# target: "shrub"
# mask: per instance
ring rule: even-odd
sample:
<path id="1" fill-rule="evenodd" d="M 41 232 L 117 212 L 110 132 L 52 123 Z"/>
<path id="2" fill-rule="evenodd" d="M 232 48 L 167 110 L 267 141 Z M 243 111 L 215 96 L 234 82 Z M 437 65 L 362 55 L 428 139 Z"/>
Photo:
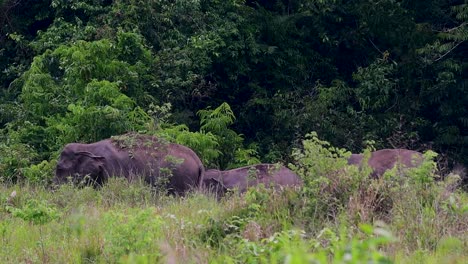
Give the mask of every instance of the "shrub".
<path id="1" fill-rule="evenodd" d="M 316 133 L 310 133 L 303 142 L 303 149 L 295 149 L 292 154 L 296 162 L 296 165 L 291 165 L 292 169 L 301 176 L 304 182 L 304 186 L 302 192 L 304 199 L 306 215 L 315 220 L 322 220 L 330 217 L 335 219 L 346 206 L 351 196 L 356 193 L 358 189 L 368 181 L 368 175 L 369 171 L 358 171 L 357 167 L 353 166 L 347 166 L 347 159 L 350 153 L 343 149 L 333 147 L 328 142 L 320 140 Z"/>
<path id="2" fill-rule="evenodd" d="M 10 207 L 7 208 L 10 213 L 14 216 L 20 218 L 33 224 L 41 225 L 49 222 L 59 217 L 59 214 L 55 207 L 51 206 L 45 201 L 41 201 L 33 199 L 29 199 L 26 203 L 22 208 Z"/>
<path id="3" fill-rule="evenodd" d="M 170 141 L 190 147 L 198 154 L 207 168 L 230 168 L 259 163 L 255 145 L 253 144 L 246 148 L 243 143 L 243 139 L 242 135 L 238 134 L 233 130 L 228 127 L 234 123 L 235 118 L 234 114 L 230 107 L 227 103 L 222 103 L 218 108 L 201 110 L 197 113 L 200 117 L 200 132 L 190 132 L 186 125 L 175 125 L 167 123 L 170 115 L 171 104 L 166 104 L 159 106 L 152 105 L 148 112 L 153 119 L 153 123 L 149 127 L 150 130 L 160 137 L 166 138 Z"/>
<path id="4" fill-rule="evenodd" d="M 0 153 L 4 153 L 0 157 L 0 182 L 5 183 L 15 183 L 19 180 L 23 179 L 23 171 L 22 169 L 27 167 L 38 157 L 37 153 L 30 148 L 27 144 L 17 143 L 10 142 L 12 143 L 0 143 Z"/>
<path id="5" fill-rule="evenodd" d="M 378 225 L 374 226 L 370 225 L 361 225 L 359 237 L 351 234 L 344 227 L 339 235 L 327 228 L 323 229 L 316 238 L 308 238 L 306 232 L 299 230 L 284 230 L 260 241 L 251 241 L 247 239 L 238 239 L 235 243 L 231 243 L 234 248 L 232 256 L 221 255 L 212 262 L 217 263 L 235 262 L 244 263 L 348 263 L 391 263 L 389 259 L 380 252 L 379 248 L 390 243 L 394 240 L 392 236 L 385 228 Z"/>
<path id="6" fill-rule="evenodd" d="M 463 204 L 467 202 L 466 195 L 460 194 L 460 191 L 453 187 L 452 177 L 448 177 L 443 181 L 434 181 L 434 172 L 435 164 L 432 160 L 434 153 L 429 152 L 425 154 L 425 160 L 421 167 L 412 169 L 408 171 L 407 175 L 400 184 L 392 186 L 388 191 L 388 195 L 392 200 L 391 220 L 395 231 L 409 250 L 434 250 L 445 236 L 452 236 L 457 237 L 466 232 L 466 228 L 464 228 L 462 223 L 468 222 L 468 214 Z"/>
<path id="7" fill-rule="evenodd" d="M 216 137 L 217 142 L 219 145 L 220 157 L 216 160 L 215 167 L 222 168 L 232 168 L 244 165 L 259 163 L 255 149 L 245 149 L 243 145 L 243 138 L 244 137 L 228 127 L 233 124 L 235 119 L 234 113 L 226 102 L 225 102 L 213 110 L 209 109 L 201 110 L 196 113 L 200 116 L 201 132 L 210 133 Z"/>
<path id="8" fill-rule="evenodd" d="M 57 161 L 54 160 L 50 161 L 43 161 L 35 166 L 34 164 L 29 167 L 22 169 L 23 173 L 25 180 L 26 180 L 31 183 L 40 183 L 44 184 L 50 182 L 54 174 L 54 171 L 56 166 L 56 162 Z"/>
<path id="9" fill-rule="evenodd" d="M 45 239 L 43 236 L 42 225 L 59 218 L 60 214 L 55 207 L 51 206 L 45 201 L 41 201 L 33 199 L 29 199 L 26 203 L 22 208 L 18 208 L 10 206 L 7 206 L 7 210 L 15 217 L 21 218 L 23 220 L 35 225 L 39 225 L 39 229 L 40 237 L 39 243 L 41 250 L 42 262 L 46 262 L 47 256 L 45 249 Z"/>

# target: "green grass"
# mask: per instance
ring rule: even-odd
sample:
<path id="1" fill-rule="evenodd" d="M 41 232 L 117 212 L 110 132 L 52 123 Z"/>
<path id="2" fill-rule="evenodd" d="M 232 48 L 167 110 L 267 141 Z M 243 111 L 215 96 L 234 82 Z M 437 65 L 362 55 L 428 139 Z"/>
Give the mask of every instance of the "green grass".
<path id="1" fill-rule="evenodd" d="M 354 214 L 355 203 L 345 204 L 336 217 L 312 217 L 307 208 L 311 200 L 299 190 L 273 191 L 260 188 L 252 189 L 244 195 L 231 195 L 219 201 L 202 193 L 193 192 L 184 197 L 167 196 L 158 193 L 143 184 L 130 184 L 122 180 L 113 179 L 101 189 L 81 188 L 66 185 L 52 191 L 40 186 L 28 185 L 1 186 L 0 231 L 0 263 L 216 263 L 303 263 L 309 261 L 340 263 L 359 263 L 370 260 L 381 263 L 464 263 L 468 260 L 467 243 L 467 194 L 459 191 L 450 193 L 446 201 L 437 196 L 430 205 L 418 197 L 411 198 L 409 193 L 394 202 L 385 224 L 376 217 L 367 223 L 359 222 Z M 433 183 L 435 192 L 440 184 Z M 17 196 L 9 197 L 14 190 Z M 24 212 L 19 216 L 15 211 Z"/>
<path id="2" fill-rule="evenodd" d="M 437 181 L 430 152 L 421 167 L 407 171 L 392 170 L 379 179 L 369 179 L 369 169 L 359 170 L 355 167 L 347 166 L 343 151 L 329 146 L 324 142 L 314 138 L 304 141 L 304 150 L 295 152 L 296 164 L 295 169 L 305 182 L 301 189 L 270 190 L 260 186 L 250 189 L 243 195 L 233 193 L 219 200 L 211 195 L 194 191 L 183 197 L 169 196 L 142 183 L 129 183 L 123 179 L 112 179 L 100 189 L 82 188 L 66 185 L 54 190 L 35 184 L 0 185 L 0 263 L 299 263 L 468 263 L 468 194 L 459 188 L 460 179 L 456 174 Z"/>

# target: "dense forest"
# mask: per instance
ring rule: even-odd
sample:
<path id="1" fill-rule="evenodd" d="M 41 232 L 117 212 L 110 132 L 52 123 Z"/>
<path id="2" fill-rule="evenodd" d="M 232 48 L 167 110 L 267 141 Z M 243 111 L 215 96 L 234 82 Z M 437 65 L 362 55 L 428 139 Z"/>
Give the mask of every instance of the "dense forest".
<path id="1" fill-rule="evenodd" d="M 459 165 L 468 166 L 468 0 L 45 0 L 0 0 L 0 263 L 400 263 L 468 263 L 468 179 Z M 154 135 L 162 142 L 174 142 L 192 148 L 199 157 L 197 175 L 203 181 L 203 167 L 226 170 L 259 163 L 279 163 L 296 175 L 301 184 L 295 188 L 266 188 L 261 183 L 239 195 L 237 188 L 220 197 L 201 188 L 179 195 L 169 195 L 166 188 L 115 177 L 96 188 L 69 183 L 56 186 L 52 184 L 61 151 L 70 142 L 90 143 L 111 137 L 125 141 L 127 133 Z M 397 166 L 374 178 L 369 167 L 348 165 L 351 153 L 364 153 L 360 159 L 370 159 L 373 149 L 402 148 L 422 152 L 420 166 L 405 170 Z M 129 150 L 126 158 L 135 160 L 135 153 Z M 92 158 L 105 158 L 81 151 Z"/>
<path id="2" fill-rule="evenodd" d="M 0 104 L 1 152 L 11 154 L 0 158 L 0 175 L 13 179 L 21 176 L 24 167 L 55 159 L 58 151 L 67 142 L 90 142 L 127 131 L 173 128 L 171 137 L 175 138 L 181 133 L 198 133 L 198 139 L 184 140 L 200 146 L 199 150 L 211 148 L 204 160 L 223 169 L 254 157 L 267 162 L 290 161 L 291 148 L 298 147 L 305 134 L 315 130 L 323 139 L 357 153 L 370 143 L 377 148 L 405 148 L 423 151 L 430 149 L 440 153 L 445 168 L 457 163 L 468 164 L 468 142 L 467 33 L 468 7 L 465 0 L 377 1 L 368 0 L 346 1 L 335 0 L 229 1 L 111 1 L 97 0 L 49 1 L 7 0 L 0 2 L 0 70 Z"/>

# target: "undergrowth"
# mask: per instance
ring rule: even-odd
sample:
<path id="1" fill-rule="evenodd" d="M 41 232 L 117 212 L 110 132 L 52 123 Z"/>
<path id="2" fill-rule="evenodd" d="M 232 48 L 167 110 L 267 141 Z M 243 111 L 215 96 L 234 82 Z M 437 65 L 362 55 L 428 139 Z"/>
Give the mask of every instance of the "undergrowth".
<path id="1" fill-rule="evenodd" d="M 252 188 L 243 194 L 232 193 L 218 200 L 213 195 L 193 191 L 184 196 L 169 196 L 140 182 L 129 183 L 121 179 L 112 179 L 100 189 L 77 187 L 67 184 L 53 190 L 36 183 L 23 183 L 0 186 L 0 263 L 389 263 L 466 263 L 468 259 L 468 195 L 458 188 L 460 176 L 453 174 L 439 180 L 432 160 L 434 153 L 425 153 L 425 161 L 420 168 L 408 170 L 392 170 L 379 179 L 369 179 L 370 170 L 346 165 L 347 151 L 332 147 L 312 134 L 304 143 L 304 148 L 295 152 L 295 166 L 290 166 L 304 179 L 304 186 L 295 189 L 273 190 L 262 187 Z"/>

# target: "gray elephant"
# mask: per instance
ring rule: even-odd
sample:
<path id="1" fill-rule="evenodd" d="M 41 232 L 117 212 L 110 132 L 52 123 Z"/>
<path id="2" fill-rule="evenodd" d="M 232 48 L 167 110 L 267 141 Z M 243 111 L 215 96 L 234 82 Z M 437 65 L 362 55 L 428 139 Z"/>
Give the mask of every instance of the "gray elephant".
<path id="1" fill-rule="evenodd" d="M 263 184 L 267 187 L 290 186 L 298 186 L 302 185 L 302 181 L 299 176 L 287 168 L 278 164 L 259 164 L 253 165 L 230 170 L 222 171 L 215 169 L 211 169 L 206 171 L 203 183 L 206 188 L 217 193 L 221 197 L 225 192 L 236 188 L 241 192 L 245 192 L 248 187 Z"/>
<path id="2" fill-rule="evenodd" d="M 417 167 L 421 164 L 423 160 L 423 156 L 420 152 L 404 149 L 383 149 L 372 152 L 368 162 L 369 167 L 373 170 L 370 177 L 377 178 L 384 174 L 388 170 L 392 169 L 398 164 L 405 168 L 412 168 Z M 364 155 L 362 154 L 352 154 L 348 160 L 348 164 L 361 166 Z"/>
<path id="3" fill-rule="evenodd" d="M 162 140 L 153 136 L 130 133 L 89 144 L 71 143 L 66 145 L 61 153 L 56 169 L 55 183 L 59 184 L 64 182 L 70 177 L 75 182 L 83 182 L 101 185 L 110 177 L 125 177 L 130 181 L 141 179 L 152 185 L 159 183 L 165 184 L 171 192 L 182 193 L 193 187 L 200 187 L 204 176 L 204 167 L 199 157 L 190 148 Z"/>

